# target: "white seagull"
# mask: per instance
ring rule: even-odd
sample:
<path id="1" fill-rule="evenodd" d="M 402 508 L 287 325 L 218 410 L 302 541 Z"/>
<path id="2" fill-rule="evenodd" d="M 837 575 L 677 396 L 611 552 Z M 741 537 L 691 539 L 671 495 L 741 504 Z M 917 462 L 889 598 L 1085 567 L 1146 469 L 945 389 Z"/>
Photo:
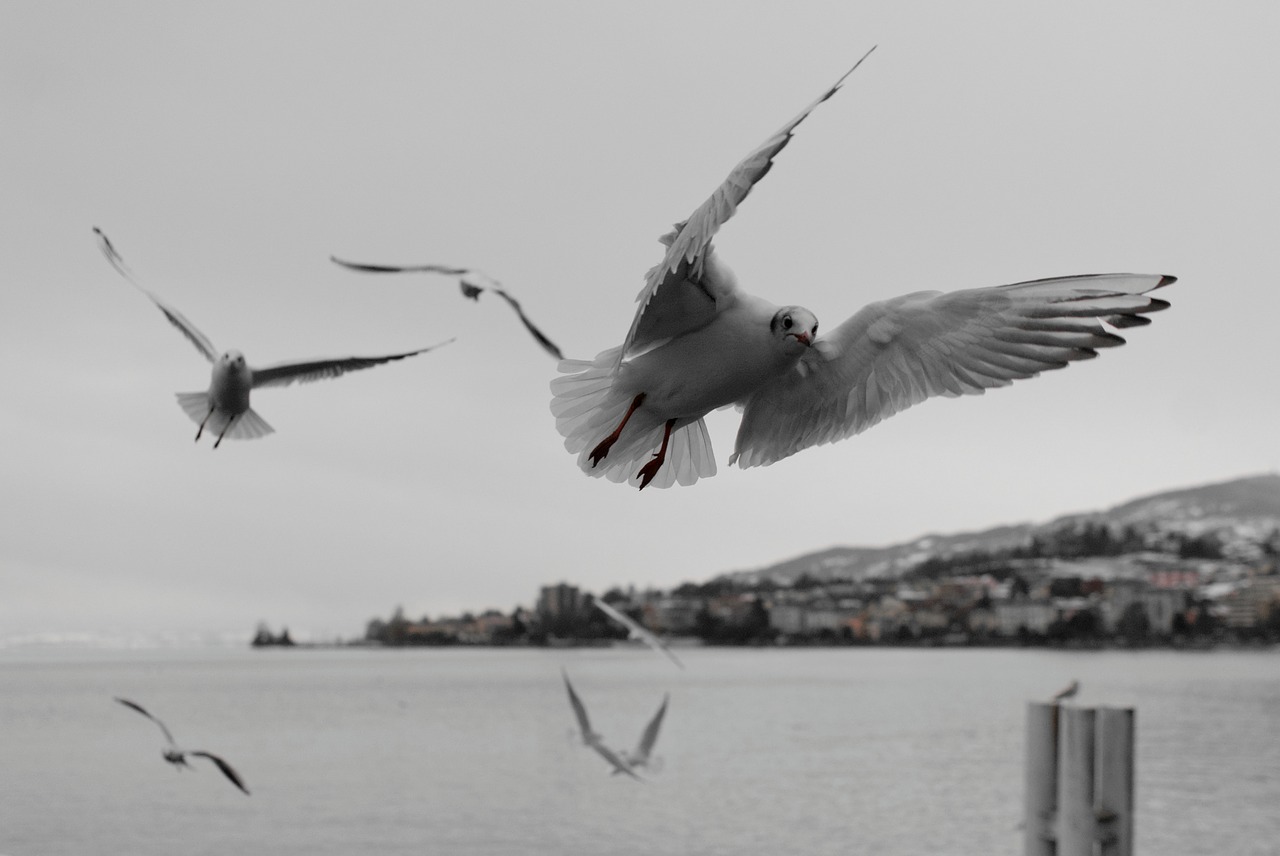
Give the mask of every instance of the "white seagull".
<path id="1" fill-rule="evenodd" d="M 1145 294 L 1175 281 L 1173 276 L 1117 273 L 1063 277 L 952 292 L 922 291 L 870 304 L 819 339 L 816 316 L 800 306 L 778 306 L 739 289 L 735 275 L 714 251 L 712 240 L 810 112 L 836 92 L 865 55 L 834 86 L 744 158 L 704 203 L 660 241 L 667 247 L 663 261 L 648 272 L 633 322 L 622 345 L 600 353 L 593 361 L 565 360 L 558 365 L 562 376 L 553 380 L 551 409 L 566 446 L 587 474 L 644 486 L 689 485 L 717 471 L 703 416 L 719 407 L 737 405 L 743 412 L 730 464 L 764 467 L 806 448 L 847 438 L 929 397 L 975 394 L 1097 355 L 1097 349 L 1125 342 L 1109 329 L 1149 324 L 1144 315 L 1169 305 Z"/>
<path id="2" fill-rule="evenodd" d="M 599 598 L 593 598 L 594 604 L 605 614 L 628 630 L 630 637 L 640 639 L 654 650 L 664 654 L 674 663 L 682 669 L 684 665 L 674 654 L 666 644 L 650 631 L 623 613 Z"/>
<path id="3" fill-rule="evenodd" d="M 480 294 L 488 289 L 503 299 L 514 310 L 522 324 L 544 350 L 557 360 L 564 359 L 559 347 L 546 336 L 526 315 L 520 303 L 505 290 L 497 280 L 480 270 L 472 268 L 430 264 L 396 266 L 349 262 L 330 255 L 331 262 L 352 270 L 374 273 L 430 273 L 456 277 L 464 297 L 478 302 Z"/>
<path id="4" fill-rule="evenodd" d="M 256 388 L 268 386 L 285 386 L 295 383 L 337 377 L 347 372 L 364 369 L 428 352 L 453 340 L 413 351 L 373 357 L 348 357 L 284 363 L 258 368 L 249 366 L 241 352 L 233 349 L 219 354 L 210 340 L 179 312 L 139 285 L 106 235 L 94 226 L 102 252 L 117 271 L 146 295 L 213 366 L 210 385 L 207 391 L 176 393 L 180 406 L 199 427 L 195 436 L 197 442 L 207 428 L 218 437 L 213 445 L 216 449 L 223 439 L 255 439 L 271 433 L 275 430 L 250 407 L 250 391 Z"/>
<path id="5" fill-rule="evenodd" d="M 117 702 L 140 713 L 157 724 L 163 732 L 168 744 L 162 751 L 163 758 L 179 771 L 184 767 L 192 769 L 185 759 L 189 756 L 204 757 L 213 762 L 218 768 L 233 784 L 247 795 L 249 791 L 236 771 L 222 758 L 206 751 L 190 751 L 179 749 L 169 730 L 162 721 L 150 713 L 139 704 L 123 698 L 115 697 Z"/>
<path id="6" fill-rule="evenodd" d="M 565 671 L 562 668 L 562 675 L 568 694 L 571 706 L 576 718 L 583 743 L 593 749 L 611 765 L 614 773 L 623 773 L 639 781 L 643 781 L 626 758 L 609 748 L 603 741 L 603 737 L 591 728 L 585 707 L 576 693 Z"/>

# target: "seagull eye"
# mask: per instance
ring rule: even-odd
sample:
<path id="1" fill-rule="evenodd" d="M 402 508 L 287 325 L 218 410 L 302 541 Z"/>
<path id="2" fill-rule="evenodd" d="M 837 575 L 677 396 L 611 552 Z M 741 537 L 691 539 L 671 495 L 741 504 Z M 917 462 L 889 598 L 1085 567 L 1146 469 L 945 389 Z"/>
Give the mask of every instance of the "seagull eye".
<path id="1" fill-rule="evenodd" d="M 817 334 L 818 327 L 818 323 L 816 321 L 811 330 L 811 335 L 816 336 Z"/>
<path id="2" fill-rule="evenodd" d="M 793 318 L 789 315 L 785 315 L 782 321 L 782 325 L 785 330 L 790 330 L 793 325 Z"/>

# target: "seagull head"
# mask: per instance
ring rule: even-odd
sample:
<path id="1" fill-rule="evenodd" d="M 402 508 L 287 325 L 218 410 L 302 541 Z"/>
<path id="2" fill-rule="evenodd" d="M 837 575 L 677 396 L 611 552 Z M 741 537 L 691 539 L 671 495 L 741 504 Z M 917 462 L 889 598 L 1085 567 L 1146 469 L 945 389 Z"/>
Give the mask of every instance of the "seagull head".
<path id="1" fill-rule="evenodd" d="M 770 324 L 771 333 L 782 342 L 789 352 L 801 353 L 804 348 L 811 347 L 817 336 L 818 322 L 812 312 L 800 306 L 787 306 L 778 310 L 773 317 Z"/>

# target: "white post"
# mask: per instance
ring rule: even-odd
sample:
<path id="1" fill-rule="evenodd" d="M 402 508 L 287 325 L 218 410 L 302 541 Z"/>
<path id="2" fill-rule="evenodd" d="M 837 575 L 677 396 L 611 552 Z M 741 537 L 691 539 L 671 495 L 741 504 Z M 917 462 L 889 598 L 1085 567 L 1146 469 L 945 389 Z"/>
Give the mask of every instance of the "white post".
<path id="1" fill-rule="evenodd" d="M 1100 824 L 1101 856 L 1133 856 L 1134 776 L 1134 750 L 1135 714 L 1133 709 L 1099 708 L 1097 716 L 1097 776 L 1094 800 L 1094 812 Z"/>
<path id="2" fill-rule="evenodd" d="M 1054 824 L 1056 805 L 1058 722 L 1058 706 L 1054 704 L 1031 702 L 1027 707 L 1026 762 L 1024 776 L 1024 856 L 1056 856 Z"/>

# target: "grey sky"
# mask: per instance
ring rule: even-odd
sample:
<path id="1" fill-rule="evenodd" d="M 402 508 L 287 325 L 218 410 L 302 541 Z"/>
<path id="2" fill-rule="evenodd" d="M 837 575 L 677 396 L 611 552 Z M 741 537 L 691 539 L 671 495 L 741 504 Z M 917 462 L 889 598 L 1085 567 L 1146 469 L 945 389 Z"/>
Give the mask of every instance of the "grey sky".
<path id="1" fill-rule="evenodd" d="M 747 9 L 741 4 L 464 3 L 82 4 L 7 2 L 0 11 L 1 223 L 0 386 L 0 639 L 42 631 L 249 632 L 259 618 L 309 634 L 351 634 L 401 602 L 412 615 L 527 604 L 544 582 L 665 587 L 835 544 L 877 544 L 1112 504 L 1150 491 L 1264 471 L 1278 466 L 1274 254 L 1280 217 L 1279 10 L 1271 4 L 786 3 Z M 448 278 L 363 276 L 331 265 L 329 254 L 364 262 L 473 264 L 498 278 L 570 357 L 588 357 L 623 340 L 646 269 L 661 259 L 657 237 L 692 211 L 741 156 L 820 93 L 874 43 L 880 48 L 806 123 L 716 242 L 747 291 L 812 309 L 828 329 L 869 301 L 916 289 L 974 287 L 1063 274 L 1128 271 L 1177 274 L 1169 309 L 1101 358 L 979 397 L 926 402 L 845 443 L 805 451 L 765 470 L 726 468 L 737 414 L 709 417 L 721 473 L 690 488 L 642 492 L 583 476 L 562 446 L 547 407 L 554 366 L 494 294 L 466 303 Z M 221 348 L 240 348 L 252 363 L 406 350 L 457 336 L 447 349 L 335 380 L 254 393 L 254 407 L 278 432 L 263 440 L 198 445 L 172 394 L 206 387 L 209 365 L 97 252 L 91 226 L 101 226 L 144 285 L 185 314 Z"/>

